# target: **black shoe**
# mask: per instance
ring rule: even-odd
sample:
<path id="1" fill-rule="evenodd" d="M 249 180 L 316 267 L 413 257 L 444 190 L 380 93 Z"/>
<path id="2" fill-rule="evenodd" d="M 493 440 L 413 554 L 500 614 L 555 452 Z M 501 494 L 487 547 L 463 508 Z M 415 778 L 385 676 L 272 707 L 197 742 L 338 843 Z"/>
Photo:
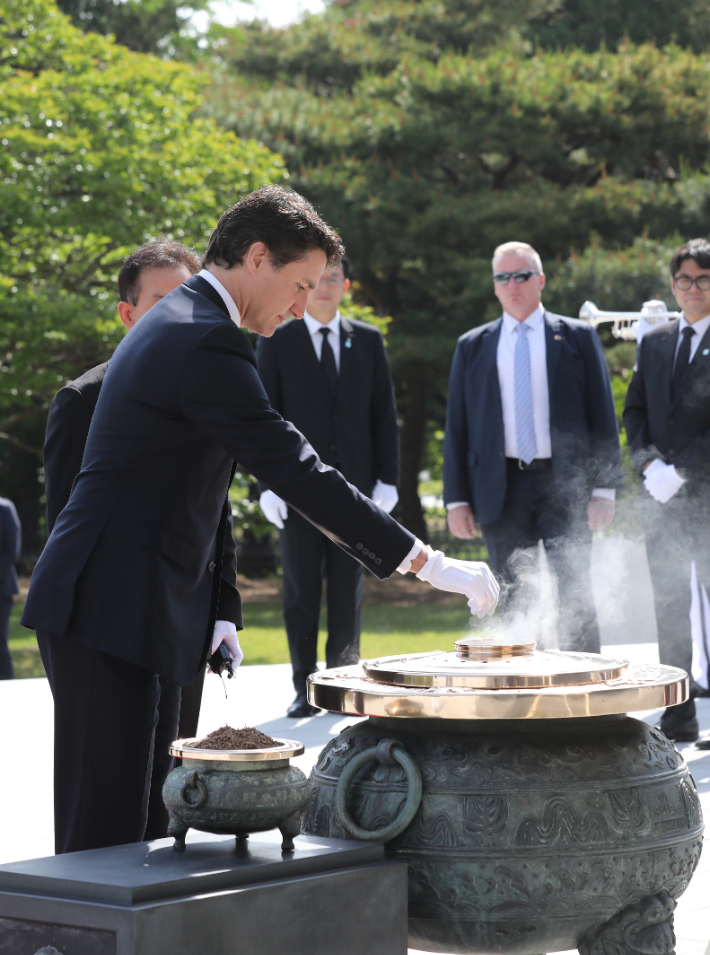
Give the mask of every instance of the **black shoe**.
<path id="1" fill-rule="evenodd" d="M 287 708 L 287 716 L 291 718 L 301 718 L 313 716 L 320 713 L 320 709 L 311 705 L 308 701 L 306 694 L 297 694 L 295 701 Z"/>
<path id="2" fill-rule="evenodd" d="M 657 725 L 657 727 L 669 740 L 677 742 L 694 742 L 698 740 L 699 734 L 699 724 L 696 717 L 687 718 L 683 718 L 671 712 L 666 711 Z"/>

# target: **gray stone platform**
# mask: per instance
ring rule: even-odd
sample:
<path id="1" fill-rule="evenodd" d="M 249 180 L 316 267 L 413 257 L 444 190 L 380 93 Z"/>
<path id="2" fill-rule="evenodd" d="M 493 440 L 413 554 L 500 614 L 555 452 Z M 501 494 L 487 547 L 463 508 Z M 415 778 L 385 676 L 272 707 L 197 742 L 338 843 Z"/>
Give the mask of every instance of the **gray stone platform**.
<path id="1" fill-rule="evenodd" d="M 280 955 L 407 955 L 407 904 L 406 865 L 385 861 L 383 846 L 304 836 L 297 838 L 294 853 L 281 853 L 279 832 L 252 836 L 245 848 L 237 848 L 233 838 L 191 833 L 185 853 L 176 854 L 169 839 L 7 864 L 0 867 L 0 954 L 5 955 L 34 955 L 45 946 L 70 955 Z"/>

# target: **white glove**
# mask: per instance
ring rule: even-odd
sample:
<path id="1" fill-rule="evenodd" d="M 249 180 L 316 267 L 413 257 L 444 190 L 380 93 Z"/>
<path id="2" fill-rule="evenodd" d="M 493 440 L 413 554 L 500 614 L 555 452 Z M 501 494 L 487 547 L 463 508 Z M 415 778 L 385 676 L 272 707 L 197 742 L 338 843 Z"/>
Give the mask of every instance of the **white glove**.
<path id="1" fill-rule="evenodd" d="M 685 478 L 681 476 L 673 465 L 667 464 L 657 458 L 646 469 L 644 473 L 644 483 L 647 490 L 654 499 L 661 503 L 666 503 L 676 494 L 685 482 Z"/>
<path id="2" fill-rule="evenodd" d="M 396 486 L 385 484 L 378 479 L 373 490 L 371 500 L 379 507 L 387 513 L 390 513 L 398 502 L 398 492 Z"/>
<path id="3" fill-rule="evenodd" d="M 267 519 L 279 529 L 283 529 L 285 521 L 288 515 L 288 505 L 272 491 L 266 490 L 260 496 L 259 502 L 262 510 Z"/>
<path id="4" fill-rule="evenodd" d="M 240 646 L 236 626 L 232 621 L 216 620 L 214 628 L 211 649 L 211 654 L 214 654 L 221 644 L 225 644 L 230 655 L 232 668 L 236 670 L 242 662 L 244 656 Z"/>
<path id="5" fill-rule="evenodd" d="M 469 598 L 468 603 L 471 612 L 480 618 L 493 613 L 497 605 L 500 588 L 488 565 L 482 562 L 467 561 L 448 558 L 440 551 L 433 551 L 428 547 L 428 558 L 425 564 L 415 575 L 420 579 L 425 580 L 438 589 L 450 592 L 463 594 Z"/>

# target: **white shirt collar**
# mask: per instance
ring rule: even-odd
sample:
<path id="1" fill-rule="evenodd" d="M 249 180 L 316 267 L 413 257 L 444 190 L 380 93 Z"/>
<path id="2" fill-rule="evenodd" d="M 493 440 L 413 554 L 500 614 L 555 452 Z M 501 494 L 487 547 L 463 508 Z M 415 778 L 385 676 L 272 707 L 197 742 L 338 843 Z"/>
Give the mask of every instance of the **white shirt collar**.
<path id="1" fill-rule="evenodd" d="M 315 336 L 323 328 L 327 328 L 338 337 L 340 329 L 340 312 L 338 311 L 334 317 L 327 323 L 321 323 L 306 311 L 304 314 L 304 320 L 311 336 Z"/>
<path id="2" fill-rule="evenodd" d="M 694 323 L 689 323 L 683 314 L 681 317 L 679 324 L 679 336 L 682 335 L 683 329 L 687 327 L 692 327 L 696 334 L 695 339 L 698 344 L 710 327 L 710 313 L 709 315 Z"/>
<path id="3" fill-rule="evenodd" d="M 220 281 L 208 269 L 202 269 L 198 275 L 208 281 L 217 292 L 223 300 L 228 310 L 231 319 L 239 328 L 241 325 L 241 317 L 238 309 L 232 297 Z"/>
<path id="4" fill-rule="evenodd" d="M 523 323 L 529 326 L 534 330 L 540 328 L 544 320 L 544 309 L 540 303 L 536 309 L 527 316 Z M 518 327 L 521 323 L 516 319 L 504 311 L 503 314 L 503 324 L 507 331 L 512 334 Z"/>

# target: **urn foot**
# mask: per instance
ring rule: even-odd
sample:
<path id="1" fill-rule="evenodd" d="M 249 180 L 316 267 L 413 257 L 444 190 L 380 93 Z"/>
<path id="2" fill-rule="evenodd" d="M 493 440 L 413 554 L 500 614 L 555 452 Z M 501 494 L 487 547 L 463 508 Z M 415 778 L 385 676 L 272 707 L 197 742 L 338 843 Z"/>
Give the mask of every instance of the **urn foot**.
<path id="1" fill-rule="evenodd" d="M 174 838 L 173 850 L 183 852 L 186 846 L 185 838 L 189 829 L 182 819 L 170 813 L 170 818 L 167 835 Z"/>
<path id="2" fill-rule="evenodd" d="M 294 811 L 278 826 L 283 838 L 282 847 L 281 845 L 282 852 L 289 852 L 294 851 L 294 837 L 300 834 L 301 828 L 301 819 L 302 813 L 299 811 Z"/>
<path id="3" fill-rule="evenodd" d="M 666 893 L 662 892 L 645 898 L 635 905 L 628 906 L 610 920 L 583 938 L 578 947 L 580 955 L 674 955 L 675 945 L 675 937 L 673 929 L 673 915 L 677 902 Z"/>

